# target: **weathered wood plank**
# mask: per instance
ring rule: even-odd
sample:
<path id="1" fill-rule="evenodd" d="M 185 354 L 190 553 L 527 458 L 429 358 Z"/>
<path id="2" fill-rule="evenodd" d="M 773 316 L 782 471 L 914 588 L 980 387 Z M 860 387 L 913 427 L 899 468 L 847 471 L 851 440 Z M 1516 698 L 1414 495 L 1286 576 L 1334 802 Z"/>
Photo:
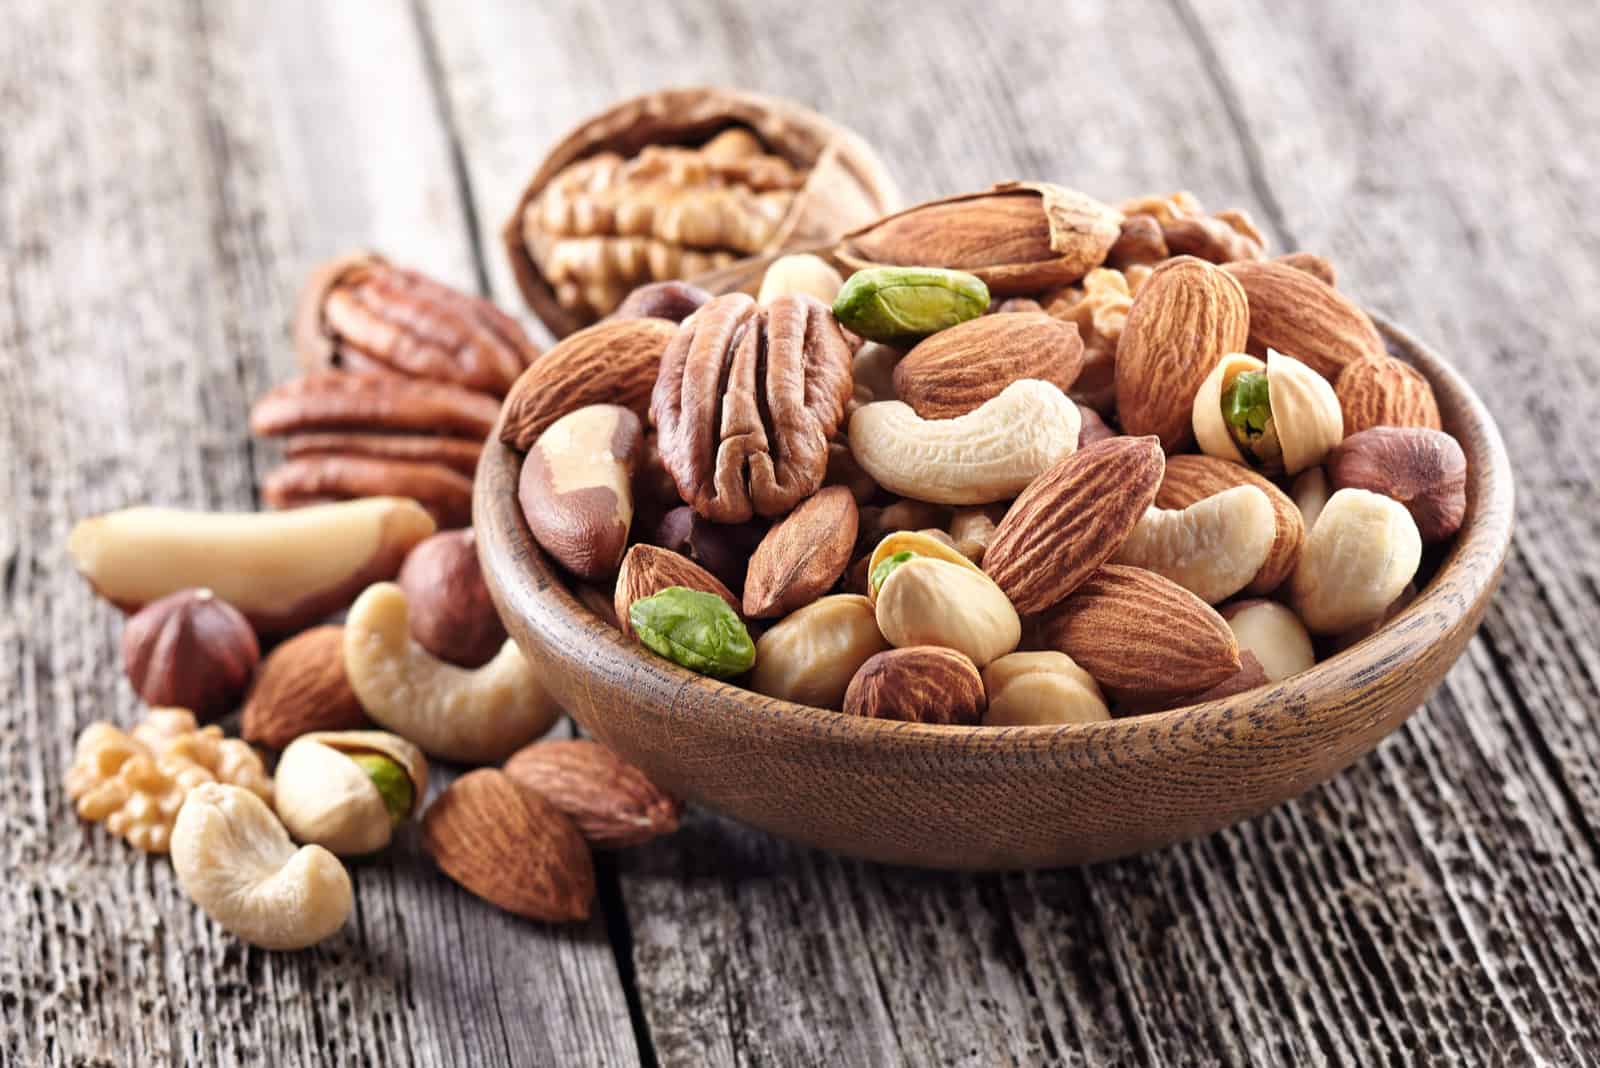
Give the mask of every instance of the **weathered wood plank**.
<path id="1" fill-rule="evenodd" d="M 409 836 L 398 851 L 355 868 L 357 920 L 319 950 L 287 956 L 248 949 L 218 931 L 183 898 L 164 859 L 148 859 L 76 819 L 61 786 L 76 730 L 96 717 L 134 721 L 138 705 L 120 677 L 116 618 L 72 573 L 61 547 L 74 518 L 134 502 L 249 508 L 267 457 L 255 455 L 244 422 L 250 399 L 292 368 L 286 326 L 296 284 L 309 262 L 352 243 L 375 243 L 459 282 L 473 282 L 472 251 L 411 12 L 395 5 L 104 5 L 13 4 L 0 43 L 0 95 L 7 120 L 0 164 L 0 500 L 0 860 L 7 874 L 0 910 L 0 1062 L 21 1064 L 638 1063 L 625 1002 L 603 923 L 552 931 L 504 916 L 446 882 Z"/>
<path id="2" fill-rule="evenodd" d="M 574 6 L 483 5 L 433 21 L 487 237 L 538 155 L 574 119 L 622 95 L 668 83 L 729 82 L 798 97 L 855 126 L 889 154 L 909 194 L 920 197 L 1023 174 L 1057 177 L 1107 195 L 1190 186 L 1211 204 L 1248 206 L 1278 234 L 1335 256 L 1352 291 L 1456 354 L 1487 393 L 1515 391 L 1507 435 L 1524 471 L 1558 444 L 1564 460 L 1534 491 L 1564 490 L 1522 515 L 1521 547 L 1496 616 L 1430 709 L 1372 759 L 1296 804 L 1207 841 L 1118 864 L 997 879 L 935 876 L 873 868 L 795 848 L 703 814 L 681 835 L 620 860 L 642 1001 L 662 1063 L 1128 1063 L 1569 1062 L 1595 1046 L 1594 1025 L 1576 1007 L 1595 1000 L 1596 862 L 1590 819 L 1592 737 L 1579 737 L 1594 690 L 1593 603 L 1594 444 L 1582 437 L 1581 403 L 1551 441 L 1547 400 L 1517 384 L 1537 370 L 1574 398 L 1594 396 L 1580 358 L 1585 321 L 1557 315 L 1597 267 L 1579 212 L 1585 140 L 1595 129 L 1576 46 L 1557 55 L 1564 34 L 1592 40 L 1592 18 L 1572 28 L 1573 9 L 1485 18 L 1478 4 L 1442 15 L 1426 4 L 1374 12 L 1322 5 L 1261 5 L 1247 12 L 1178 3 L 1051 10 L 943 8 L 915 29 L 860 8 L 775 5 L 643 10 L 627 20 L 590 19 Z M 1483 130 L 1492 92 L 1525 80 L 1515 107 L 1539 111 L 1542 140 L 1508 121 Z M 1548 232 L 1570 235 L 1561 269 L 1539 265 Z M 1518 268 L 1486 272 L 1469 253 L 1496 247 Z M 1480 162 L 1504 154 L 1524 170 L 1513 179 Z M 516 303 L 503 264 L 493 264 L 497 295 Z M 564 40 L 531 67 L 528 42 Z M 1551 344 L 1560 341 L 1573 356 L 1546 372 Z M 1537 65 L 1516 55 L 1539 41 Z"/>

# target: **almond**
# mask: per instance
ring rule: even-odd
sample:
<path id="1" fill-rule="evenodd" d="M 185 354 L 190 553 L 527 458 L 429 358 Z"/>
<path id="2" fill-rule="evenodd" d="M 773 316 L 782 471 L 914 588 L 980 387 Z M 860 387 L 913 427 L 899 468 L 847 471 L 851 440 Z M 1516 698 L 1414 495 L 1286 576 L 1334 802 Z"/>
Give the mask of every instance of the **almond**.
<path id="1" fill-rule="evenodd" d="M 1249 303 L 1249 338 L 1247 352 L 1262 359 L 1269 348 L 1297 358 L 1333 382 L 1346 366 L 1365 360 L 1380 359 L 1386 354 L 1382 339 L 1372 321 L 1353 301 L 1308 271 L 1279 261 L 1230 263 L 1225 269 L 1242 285 Z"/>
<path id="2" fill-rule="evenodd" d="M 925 203 L 884 217 L 843 237 L 836 251 L 837 258 L 851 270 L 888 265 L 956 268 L 979 277 L 995 297 L 1030 296 L 1052 287 L 1072 283 L 1102 262 L 1120 234 L 1122 214 L 1083 193 L 1049 183 L 1005 182 L 983 192 L 964 194 Z"/>
<path id="3" fill-rule="evenodd" d="M 1250 315 L 1244 291 L 1228 272 L 1197 258 L 1185 256 L 1169 260 L 1156 269 L 1135 296 L 1116 353 L 1115 374 L 1117 409 L 1124 432 L 1131 435 L 1155 434 L 1167 451 L 1174 451 L 1192 438 L 1191 418 L 1194 399 L 1203 382 L 1224 355 L 1241 350 L 1247 341 Z"/>
<path id="4" fill-rule="evenodd" d="M 526 788 L 533 790 L 570 818 L 592 847 L 615 848 L 639 845 L 678 829 L 682 805 L 659 790 L 640 770 L 597 742 L 585 739 L 538 741 L 519 750 L 504 765 L 505 773 Z"/>
<path id="5" fill-rule="evenodd" d="M 450 785 L 426 811 L 421 822 L 424 848 L 449 877 L 479 897 L 511 913 L 552 923 L 587 920 L 595 893 L 595 876 L 587 845 L 571 819 L 550 802 L 498 769 L 485 768 L 467 773 Z"/>
<path id="6" fill-rule="evenodd" d="M 859 518 L 856 503 L 848 487 L 830 486 L 820 490 L 768 531 L 752 555 L 744 582 L 743 609 L 746 616 L 754 618 L 778 617 L 817 599 L 837 582 L 847 565 L 857 534 Z"/>
<path id="7" fill-rule="evenodd" d="M 1336 286 L 1336 271 L 1330 260 L 1317 254 L 1304 251 L 1297 251 L 1275 257 L 1272 262 L 1283 264 L 1312 275 L 1329 286 Z"/>
<path id="8" fill-rule="evenodd" d="M 1095 443 L 1060 460 L 1031 483 L 1015 501 L 995 531 L 984 557 L 984 570 L 1002 588 L 1020 614 L 1038 613 L 1062 601 L 1119 548 L 1154 500 L 1164 472 L 1164 456 L 1157 438 L 1120 436 Z"/>
<path id="9" fill-rule="evenodd" d="M 634 544 L 623 559 L 617 577 L 613 602 L 619 628 L 626 637 L 634 637 L 627 610 L 635 601 L 651 596 L 670 587 L 678 586 L 714 594 L 722 598 L 736 612 L 740 611 L 740 603 L 722 582 L 692 560 L 676 552 L 646 544 Z"/>
<path id="10" fill-rule="evenodd" d="M 659 318 L 636 318 L 598 323 L 568 336 L 529 366 L 512 386 L 506 398 L 500 440 L 519 451 L 526 451 L 543 431 L 563 415 L 590 404 L 613 403 L 632 409 L 642 420 L 646 417 L 662 354 L 679 327 L 672 321 Z"/>
<path id="11" fill-rule="evenodd" d="M 852 679 L 845 694 L 843 710 L 847 714 L 920 723 L 949 724 L 978 724 L 987 705 L 982 678 L 972 660 L 956 650 L 935 646 L 911 646 L 878 653 L 868 659 Z"/>
<path id="12" fill-rule="evenodd" d="M 280 644 L 262 662 L 241 714 L 241 735 L 248 742 L 280 750 L 300 735 L 316 731 L 336 731 L 368 729 L 371 725 L 345 674 L 343 654 L 343 626 L 325 625 L 308 629 Z"/>
<path id="13" fill-rule="evenodd" d="M 892 375 L 897 397 L 926 419 L 952 419 L 973 410 L 1019 379 L 1046 380 L 1066 393 L 1077 378 L 1083 363 L 1083 343 L 1075 326 L 1040 312 L 990 314 L 939 332 L 919 343 L 897 364 Z"/>
<path id="14" fill-rule="evenodd" d="M 1119 565 L 1105 565 L 1078 588 L 1039 628 L 1044 647 L 1065 653 L 1088 672 L 1098 684 L 1133 699 L 1200 692 L 1225 681 L 1242 668 L 1236 639 L 1224 619 L 1200 598 L 1155 572 Z"/>
<path id="15" fill-rule="evenodd" d="M 1431 386 L 1423 375 L 1408 364 L 1391 356 L 1381 359 L 1354 363 L 1345 368 L 1335 381 L 1335 391 L 1342 410 L 1345 436 L 1352 435 L 1376 426 L 1417 427 L 1435 430 L 1442 430 L 1441 416 Z"/>
<path id="16" fill-rule="evenodd" d="M 1282 584 L 1292 572 L 1304 541 L 1305 529 L 1302 514 L 1291 498 L 1273 482 L 1252 470 L 1216 457 L 1195 454 L 1168 457 L 1163 478 L 1154 503 L 1158 508 L 1179 509 L 1239 485 L 1255 486 L 1264 492 L 1272 504 L 1276 520 L 1276 533 L 1268 557 L 1255 578 L 1242 592 L 1259 596 L 1267 594 Z"/>

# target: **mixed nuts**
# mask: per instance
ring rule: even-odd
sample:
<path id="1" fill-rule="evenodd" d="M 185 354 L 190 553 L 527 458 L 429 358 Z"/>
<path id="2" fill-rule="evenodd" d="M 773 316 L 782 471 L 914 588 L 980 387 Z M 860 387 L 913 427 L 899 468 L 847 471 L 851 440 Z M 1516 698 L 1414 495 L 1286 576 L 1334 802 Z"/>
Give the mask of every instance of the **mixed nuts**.
<path id="1" fill-rule="evenodd" d="M 1465 453 L 1443 426 L 1428 380 L 1394 356 L 1323 258 L 1301 251 L 1272 259 L 1247 215 L 1207 211 L 1187 192 L 1107 203 L 1051 182 L 1013 182 L 904 209 L 865 144 L 802 108 L 743 94 L 699 90 L 656 93 L 608 111 L 559 146 L 520 198 L 504 235 L 525 296 L 561 341 L 541 356 L 515 321 L 485 301 L 367 252 L 341 257 L 312 272 L 293 328 L 302 374 L 258 399 L 251 430 L 284 441 L 285 461 L 262 486 L 272 513 L 207 514 L 141 506 L 80 522 L 67 550 L 98 593 L 130 613 L 122 645 L 130 683 L 154 711 L 129 733 L 103 722 L 84 730 L 66 783 L 80 813 L 149 852 L 170 852 L 181 886 L 223 928 L 269 949 L 307 946 L 337 931 L 354 905 L 344 858 L 372 853 L 413 832 L 446 875 L 502 909 L 552 922 L 587 918 L 596 891 L 590 849 L 632 847 L 676 829 L 682 806 L 620 757 L 589 739 L 541 740 L 562 713 L 505 629 L 479 570 L 470 518 L 472 471 L 491 431 L 522 458 L 516 496 L 530 532 L 587 606 L 650 654 L 774 698 L 869 718 L 1003 728 L 1086 723 L 1180 707 L 1287 679 L 1373 632 L 1407 604 L 1467 515 Z M 688 277 L 737 257 L 815 246 L 773 258 L 745 292 L 708 293 Z M 429 759 L 476 766 L 428 803 Z M 239 740 L 206 725 L 242 704 Z M 273 776 L 252 744 L 281 751 Z"/>

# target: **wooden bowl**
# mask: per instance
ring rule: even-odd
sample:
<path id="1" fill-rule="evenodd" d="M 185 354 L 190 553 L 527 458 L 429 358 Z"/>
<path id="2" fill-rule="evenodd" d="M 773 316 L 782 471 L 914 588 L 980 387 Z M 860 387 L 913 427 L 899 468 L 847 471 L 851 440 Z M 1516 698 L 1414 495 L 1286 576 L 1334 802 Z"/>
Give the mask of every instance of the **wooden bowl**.
<path id="1" fill-rule="evenodd" d="M 1500 435 L 1480 400 L 1445 362 L 1401 330 L 1378 320 L 1393 352 L 1414 364 L 1433 383 L 1446 429 L 1458 438 L 1469 460 L 1468 507 L 1458 540 L 1420 596 L 1381 631 L 1298 676 L 1233 697 L 1167 712 L 1091 724 L 997 728 L 932 726 L 861 718 L 780 701 L 691 673 L 626 639 L 577 602 L 534 542 L 516 500 L 520 458 L 491 435 L 476 476 L 474 514 L 480 559 L 506 627 L 566 708 L 594 736 L 640 766 L 663 788 L 778 835 L 874 861 L 948 869 L 1009 869 L 1059 866 L 1113 858 L 1205 834 L 1262 812 L 1334 776 L 1399 726 L 1432 692 L 1473 634 L 1497 584 L 1510 541 L 1513 518 L 1513 480 Z"/>

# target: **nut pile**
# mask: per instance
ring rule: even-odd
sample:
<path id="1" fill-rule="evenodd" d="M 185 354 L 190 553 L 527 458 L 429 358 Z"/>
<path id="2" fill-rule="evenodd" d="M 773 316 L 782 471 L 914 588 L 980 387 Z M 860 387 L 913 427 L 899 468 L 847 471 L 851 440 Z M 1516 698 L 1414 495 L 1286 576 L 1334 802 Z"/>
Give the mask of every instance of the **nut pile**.
<path id="1" fill-rule="evenodd" d="M 585 919 L 596 894 L 591 849 L 634 847 L 677 828 L 681 804 L 595 741 L 544 739 L 563 713 L 496 615 L 468 527 L 473 469 L 489 432 L 523 457 L 516 495 L 532 534 L 587 606 L 650 654 L 773 697 L 865 717 L 950 725 L 1062 724 L 1159 711 L 1279 681 L 1368 636 L 1406 605 L 1466 516 L 1466 462 L 1421 375 L 1395 358 L 1323 258 L 1300 252 L 1274 258 L 1242 212 L 1208 212 L 1187 192 L 1108 204 L 1053 183 L 1015 182 L 894 212 L 894 188 L 858 138 L 797 106 L 734 92 L 666 91 L 620 105 L 561 142 L 520 198 L 505 237 L 524 295 L 561 340 L 542 357 L 514 321 L 488 303 L 367 252 L 338 258 L 312 272 L 293 326 L 302 375 L 261 396 L 249 418 L 254 433 L 283 439 L 285 459 L 261 487 L 270 512 L 218 514 L 139 505 L 78 523 L 66 549 L 95 592 L 130 615 L 121 644 L 130 686 L 152 710 L 131 732 L 104 721 L 83 730 L 65 783 L 80 815 L 150 853 L 169 853 L 181 888 L 225 930 L 267 949 L 306 947 L 337 932 L 354 908 L 345 862 L 416 833 L 439 870 L 478 896 L 516 914 L 553 922 Z M 827 252 L 780 255 L 746 291 L 714 295 L 682 276 L 803 241 L 832 243 Z M 429 798 L 430 759 L 474 767 Z M 238 710 L 238 739 L 216 722 Z M 280 752 L 272 776 L 257 746 Z"/>
<path id="2" fill-rule="evenodd" d="M 566 337 L 511 387 L 501 439 L 525 455 L 518 497 L 534 538 L 623 633 L 676 664 L 780 698 L 858 715 L 939 724 L 1067 723 L 1169 709 L 1283 679 L 1372 632 L 1412 597 L 1426 547 L 1448 542 L 1465 516 L 1465 460 L 1421 375 L 1388 354 L 1371 319 L 1335 287 L 1327 261 L 1303 252 L 1268 260 L 1262 237 L 1242 212 L 1207 213 L 1190 193 L 1139 198 L 1115 207 L 1055 184 L 1014 182 L 913 207 L 846 234 L 827 257 L 794 254 L 771 261 L 752 296 L 645 285 L 627 298 L 624 314 Z"/>

